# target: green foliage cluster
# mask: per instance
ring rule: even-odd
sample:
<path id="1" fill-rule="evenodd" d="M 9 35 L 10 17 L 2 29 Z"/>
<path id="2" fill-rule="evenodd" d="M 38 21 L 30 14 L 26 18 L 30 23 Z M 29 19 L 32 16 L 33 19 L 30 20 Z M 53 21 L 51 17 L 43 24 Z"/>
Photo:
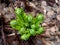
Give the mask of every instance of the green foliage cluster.
<path id="1" fill-rule="evenodd" d="M 30 14 L 26 14 L 22 8 L 16 8 L 15 11 L 16 15 L 16 19 L 11 21 L 10 23 L 11 27 L 17 30 L 18 30 L 19 34 L 20 33 L 22 41 L 23 40 L 27 40 L 31 37 L 29 36 L 34 36 L 38 34 L 42 34 L 44 31 L 44 29 L 40 24 L 43 22 L 44 18 L 43 14 L 39 14 L 35 17 L 34 17 Z"/>

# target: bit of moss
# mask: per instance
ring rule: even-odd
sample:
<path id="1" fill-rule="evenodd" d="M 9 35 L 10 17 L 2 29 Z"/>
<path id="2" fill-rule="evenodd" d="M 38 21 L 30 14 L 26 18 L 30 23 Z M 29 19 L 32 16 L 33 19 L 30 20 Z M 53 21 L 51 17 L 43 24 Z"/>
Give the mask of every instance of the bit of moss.
<path id="1" fill-rule="evenodd" d="M 44 21 L 44 17 L 43 14 L 39 14 L 35 17 L 34 17 L 30 14 L 26 14 L 22 8 L 16 8 L 15 11 L 16 15 L 16 19 L 11 21 L 10 23 L 11 27 L 17 30 L 18 30 L 19 34 L 20 33 L 22 41 L 23 40 L 27 40 L 31 37 L 29 36 L 35 36 L 37 34 L 42 34 L 44 32 L 44 28 L 39 25 Z"/>

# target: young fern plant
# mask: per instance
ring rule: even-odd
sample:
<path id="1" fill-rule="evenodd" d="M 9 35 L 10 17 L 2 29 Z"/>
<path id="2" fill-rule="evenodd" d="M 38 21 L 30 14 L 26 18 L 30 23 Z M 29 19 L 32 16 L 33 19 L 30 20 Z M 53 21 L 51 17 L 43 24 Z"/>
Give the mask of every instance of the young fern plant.
<path id="1" fill-rule="evenodd" d="M 43 28 L 40 24 L 44 21 L 44 17 L 43 14 L 39 14 L 35 17 L 34 17 L 30 14 L 26 14 L 22 8 L 16 8 L 15 11 L 16 15 L 16 19 L 15 20 L 11 20 L 10 25 L 11 27 L 15 29 L 20 33 L 21 37 L 19 37 L 23 40 L 27 40 L 31 37 L 29 36 L 34 36 L 38 34 L 42 34 L 44 31 L 44 26 Z"/>

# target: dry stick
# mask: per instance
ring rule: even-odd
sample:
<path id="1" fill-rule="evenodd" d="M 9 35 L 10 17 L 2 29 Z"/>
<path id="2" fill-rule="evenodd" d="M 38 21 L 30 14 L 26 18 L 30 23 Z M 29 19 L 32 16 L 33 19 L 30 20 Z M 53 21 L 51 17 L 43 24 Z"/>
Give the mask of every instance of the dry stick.
<path id="1" fill-rule="evenodd" d="M 13 33 L 8 35 L 6 36 L 8 37 L 15 36 L 15 33 Z M 55 33 L 57 34 L 53 34 L 55 35 L 53 36 L 60 35 L 60 33 Z M 48 37 L 50 36 L 42 35 L 40 36 L 44 37 Z M 17 35 L 20 35 L 18 32 Z"/>
<path id="2" fill-rule="evenodd" d="M 4 33 L 3 29 L 4 31 L 3 27 L 4 28 L 3 22 L 4 24 L 3 20 L 4 21 L 2 17 L 1 22 L 2 26 L 1 24 L 2 27 L 1 32 L 2 33 L 2 37 L 4 45 L 6 45 L 6 41 Z"/>

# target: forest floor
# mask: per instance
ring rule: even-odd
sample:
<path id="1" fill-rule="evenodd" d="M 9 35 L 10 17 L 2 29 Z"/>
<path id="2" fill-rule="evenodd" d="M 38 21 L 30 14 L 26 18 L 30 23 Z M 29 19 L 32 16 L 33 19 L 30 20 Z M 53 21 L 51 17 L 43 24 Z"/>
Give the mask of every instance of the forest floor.
<path id="1" fill-rule="evenodd" d="M 60 0 L 28 0 L 30 1 L 22 0 L 4 0 L 6 1 L 2 0 L 0 2 L 0 45 L 60 45 Z M 42 22 L 42 26 L 44 26 L 45 33 L 44 33 L 40 35 L 36 35 L 35 37 L 31 37 L 28 41 L 24 41 L 20 39 L 20 35 L 16 32 L 18 31 L 16 31 L 10 27 L 10 24 L 9 24 L 12 19 L 15 19 L 15 16 L 14 9 L 18 7 L 20 7 L 24 8 L 24 9 L 26 13 L 30 13 L 34 16 L 35 16 L 39 13 L 43 13 L 44 15 L 44 19 L 45 17 L 43 24 Z"/>

